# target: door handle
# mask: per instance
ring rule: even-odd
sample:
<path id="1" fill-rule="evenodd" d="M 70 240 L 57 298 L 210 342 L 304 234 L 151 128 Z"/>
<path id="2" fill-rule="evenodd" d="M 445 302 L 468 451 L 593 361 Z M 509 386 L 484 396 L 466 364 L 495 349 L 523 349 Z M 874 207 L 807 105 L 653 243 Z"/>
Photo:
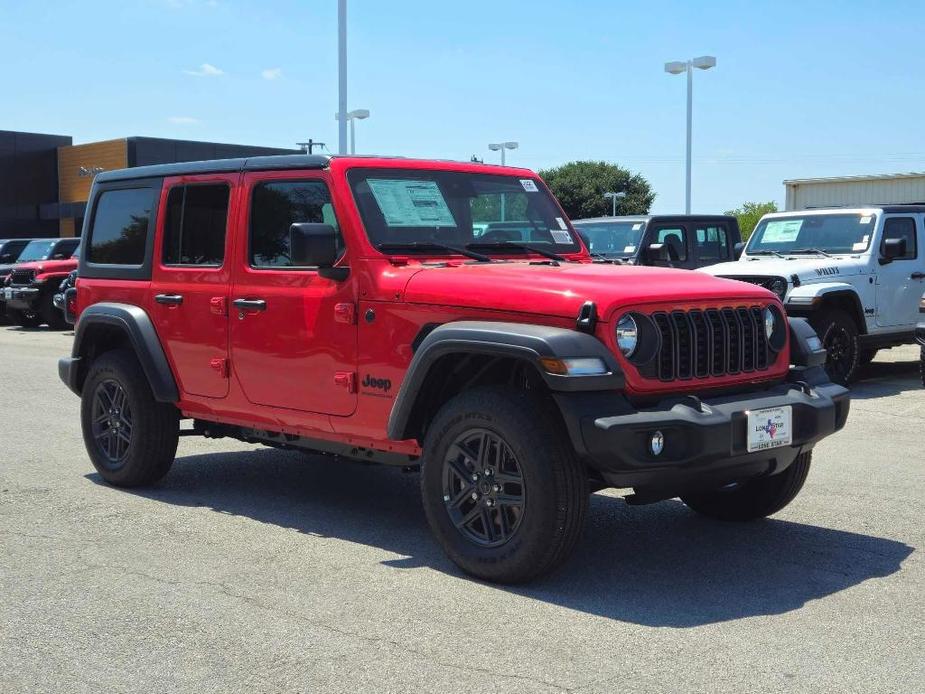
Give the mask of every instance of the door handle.
<path id="1" fill-rule="evenodd" d="M 183 302 L 183 296 L 178 294 L 157 294 L 154 298 L 157 303 L 165 305 L 181 305 Z"/>
<path id="2" fill-rule="evenodd" d="M 925 279 L 925 272 L 915 272 L 911 274 L 910 278 L 913 279 Z"/>
<path id="3" fill-rule="evenodd" d="M 266 301 L 261 299 L 248 299 L 240 298 L 233 301 L 233 305 L 238 309 L 242 311 L 262 311 L 266 310 Z"/>

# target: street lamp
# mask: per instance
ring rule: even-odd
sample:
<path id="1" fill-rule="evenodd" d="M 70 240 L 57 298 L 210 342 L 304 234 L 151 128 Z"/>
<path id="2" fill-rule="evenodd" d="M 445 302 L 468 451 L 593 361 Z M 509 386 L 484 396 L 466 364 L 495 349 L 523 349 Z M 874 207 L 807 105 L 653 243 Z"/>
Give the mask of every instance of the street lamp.
<path id="1" fill-rule="evenodd" d="M 686 195 L 685 210 L 687 214 L 691 214 L 691 144 L 692 122 L 692 77 L 694 68 L 706 70 L 716 66 L 716 58 L 712 56 L 702 56 L 685 62 L 677 61 L 666 63 L 664 68 L 667 73 L 675 75 L 687 72 L 687 106 L 686 169 Z"/>
<path id="2" fill-rule="evenodd" d="M 371 112 L 367 109 L 356 109 L 345 114 L 345 122 L 349 122 L 350 126 L 350 153 L 351 155 L 355 154 L 355 121 L 369 118 Z M 335 120 L 340 120 L 339 114 L 335 114 Z"/>
<path id="3" fill-rule="evenodd" d="M 347 149 L 347 121 L 346 117 L 347 105 L 347 24 L 347 0 L 338 0 L 338 126 L 338 150 L 339 154 L 345 154 Z"/>
<path id="4" fill-rule="evenodd" d="M 505 166 L 505 150 L 513 150 L 519 148 L 519 143 L 517 142 L 507 141 L 509 142 L 495 143 L 490 143 L 488 146 L 489 150 L 494 151 L 501 151 L 501 165 Z"/>
<path id="5" fill-rule="evenodd" d="M 617 201 L 626 198 L 626 192 L 605 192 L 604 195 L 605 199 L 612 199 L 612 216 L 616 217 L 616 211 Z"/>

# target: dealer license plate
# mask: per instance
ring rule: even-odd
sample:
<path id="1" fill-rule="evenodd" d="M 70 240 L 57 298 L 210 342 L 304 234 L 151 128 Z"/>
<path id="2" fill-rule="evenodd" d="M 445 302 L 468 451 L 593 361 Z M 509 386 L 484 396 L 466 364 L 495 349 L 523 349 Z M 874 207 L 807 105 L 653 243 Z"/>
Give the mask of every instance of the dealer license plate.
<path id="1" fill-rule="evenodd" d="M 5 288 L 1 291 L 3 291 L 4 299 L 8 301 L 12 299 L 12 289 L 10 288 Z"/>
<path id="2" fill-rule="evenodd" d="M 786 406 L 747 411 L 747 452 L 754 452 L 788 445 L 792 443 L 792 406 Z"/>

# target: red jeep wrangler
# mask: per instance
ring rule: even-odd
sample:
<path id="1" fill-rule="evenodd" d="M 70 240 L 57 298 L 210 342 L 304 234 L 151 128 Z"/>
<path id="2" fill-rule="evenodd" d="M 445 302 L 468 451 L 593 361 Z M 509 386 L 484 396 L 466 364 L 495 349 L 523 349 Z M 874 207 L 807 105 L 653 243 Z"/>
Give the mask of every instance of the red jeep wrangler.
<path id="1" fill-rule="evenodd" d="M 6 314 L 11 321 L 23 327 L 35 327 L 45 322 L 52 330 L 62 330 L 68 327 L 63 314 L 53 303 L 54 295 L 61 283 L 78 265 L 80 239 L 74 238 L 38 239 L 32 241 L 23 252 L 18 263 L 13 266 L 4 287 L 0 287 L 0 301 L 4 302 Z"/>
<path id="2" fill-rule="evenodd" d="M 807 476 L 813 444 L 845 425 L 849 394 L 826 378 L 820 341 L 803 320 L 787 319 L 776 296 L 760 287 L 678 270 L 594 264 L 556 201 L 538 176 L 524 169 L 407 159 L 295 155 L 165 165 L 102 173 L 94 180 L 76 291 L 79 316 L 71 357 L 60 360 L 60 377 L 82 400 L 82 428 L 89 456 L 102 478 L 120 487 L 153 483 L 167 473 L 175 457 L 181 420 L 193 420 L 189 432 L 403 466 L 420 466 L 423 503 L 431 528 L 453 561 L 471 574 L 494 581 L 518 582 L 548 571 L 568 555 L 579 535 L 591 491 L 607 487 L 633 488 L 630 504 L 680 497 L 694 510 L 718 519 L 745 520 L 776 513 L 794 498 Z M 520 241 L 508 238 L 510 222 L 521 225 Z"/>

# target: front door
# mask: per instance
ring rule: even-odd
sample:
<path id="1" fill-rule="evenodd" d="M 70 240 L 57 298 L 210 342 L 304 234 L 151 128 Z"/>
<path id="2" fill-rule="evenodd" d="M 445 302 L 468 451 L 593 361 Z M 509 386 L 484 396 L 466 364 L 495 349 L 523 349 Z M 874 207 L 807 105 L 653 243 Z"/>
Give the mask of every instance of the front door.
<path id="1" fill-rule="evenodd" d="M 239 213 L 239 228 L 244 229 L 242 248 L 237 249 L 231 299 L 231 350 L 233 373 L 251 403 L 295 410 L 346 416 L 356 408 L 356 364 L 357 338 L 355 289 L 351 277 L 341 282 L 322 277 L 316 268 L 291 265 L 289 225 L 299 222 L 329 223 L 338 228 L 328 184 L 322 172 L 255 172 L 244 175 L 244 203 Z"/>
<path id="2" fill-rule="evenodd" d="M 226 232 L 235 210 L 230 209 L 238 173 L 165 178 L 157 218 L 159 222 L 152 268 L 151 311 L 156 327 L 182 391 L 194 395 L 221 398 L 228 394 L 228 293 L 231 276 L 232 236 Z"/>
<path id="3" fill-rule="evenodd" d="M 906 240 L 906 255 L 887 264 L 876 266 L 877 278 L 877 324 L 882 327 L 892 327 L 905 330 L 913 328 L 919 318 L 918 307 L 920 298 L 925 288 L 925 251 L 923 247 L 923 231 L 920 219 L 910 215 L 888 217 L 884 220 L 880 246 L 882 255 L 883 241 L 893 238 L 901 238 Z"/>
<path id="4" fill-rule="evenodd" d="M 652 265 L 682 268 L 689 268 L 694 266 L 688 230 L 683 224 L 661 224 L 650 226 L 647 230 L 644 248 L 651 244 L 665 244 L 669 260 L 651 260 Z"/>

